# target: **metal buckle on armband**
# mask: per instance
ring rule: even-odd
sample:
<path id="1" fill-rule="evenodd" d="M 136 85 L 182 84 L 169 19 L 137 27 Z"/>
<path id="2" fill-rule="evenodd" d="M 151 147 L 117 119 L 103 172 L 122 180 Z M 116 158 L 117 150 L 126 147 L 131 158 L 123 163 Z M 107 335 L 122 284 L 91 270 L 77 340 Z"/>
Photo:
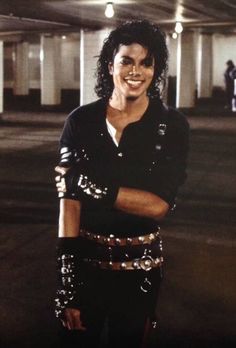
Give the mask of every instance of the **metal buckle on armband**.
<path id="1" fill-rule="evenodd" d="M 76 163 L 77 157 L 78 159 L 78 154 L 75 149 L 72 149 L 68 147 L 65 146 L 60 149 L 60 166 L 64 166 L 66 167 L 71 166 L 75 161 Z"/>

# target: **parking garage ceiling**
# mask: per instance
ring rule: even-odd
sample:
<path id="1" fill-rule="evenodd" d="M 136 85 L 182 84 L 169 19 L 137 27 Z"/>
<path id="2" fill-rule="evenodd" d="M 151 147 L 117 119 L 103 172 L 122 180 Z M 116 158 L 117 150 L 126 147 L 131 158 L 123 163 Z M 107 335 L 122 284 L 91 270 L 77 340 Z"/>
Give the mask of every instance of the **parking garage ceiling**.
<path id="1" fill-rule="evenodd" d="M 70 32 L 77 31 L 82 28 L 86 29 L 97 29 L 109 26 L 114 26 L 126 20 L 133 19 L 148 19 L 171 31 L 176 21 L 181 21 L 186 28 L 202 28 L 206 31 L 229 32 L 236 30 L 236 0 L 155 0 L 151 1 L 147 0 L 114 0 L 113 3 L 115 13 L 113 18 L 109 19 L 105 17 L 104 13 L 107 1 L 99 0 L 9 0 L 0 2 L 0 35 L 7 35 L 15 33 L 40 32 Z"/>

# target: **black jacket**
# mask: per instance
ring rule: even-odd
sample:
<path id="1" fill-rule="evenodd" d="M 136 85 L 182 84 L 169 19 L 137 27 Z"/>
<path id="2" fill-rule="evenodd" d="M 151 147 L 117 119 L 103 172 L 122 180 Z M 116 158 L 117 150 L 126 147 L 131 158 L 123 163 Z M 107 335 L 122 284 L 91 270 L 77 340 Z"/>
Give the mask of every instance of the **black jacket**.
<path id="1" fill-rule="evenodd" d="M 186 164 L 189 142 L 189 126 L 184 116 L 174 109 L 165 107 L 159 99 L 151 99 L 147 110 L 139 121 L 129 124 L 124 130 L 118 148 L 114 143 L 108 132 L 106 124 L 106 100 L 101 99 L 90 104 L 75 109 L 67 118 L 60 141 L 60 146 L 71 148 L 73 156 L 72 161 L 78 158 L 88 160 L 95 172 L 103 170 L 104 174 L 104 180 L 116 180 L 120 186 L 140 189 L 154 193 L 173 206 L 175 201 L 179 186 L 183 184 L 186 178 Z M 144 218 L 122 212 L 115 209 L 96 208 L 85 205 L 82 210 L 81 222 L 82 226 L 95 232 L 105 235 L 113 234 L 120 237 L 125 236 L 131 236 L 148 233 L 156 228 L 157 222 L 148 218 Z"/>

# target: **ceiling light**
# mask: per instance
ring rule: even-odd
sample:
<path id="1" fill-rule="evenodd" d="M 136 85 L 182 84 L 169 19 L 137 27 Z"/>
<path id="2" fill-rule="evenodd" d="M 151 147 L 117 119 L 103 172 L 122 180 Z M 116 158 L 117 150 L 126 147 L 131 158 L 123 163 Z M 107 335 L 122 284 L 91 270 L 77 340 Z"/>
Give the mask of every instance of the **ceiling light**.
<path id="1" fill-rule="evenodd" d="M 107 18 L 112 18 L 114 16 L 114 12 L 113 3 L 111 2 L 109 2 L 106 4 L 105 15 Z"/>
<path id="2" fill-rule="evenodd" d="M 183 31 L 183 27 L 181 22 L 176 22 L 175 29 L 175 31 L 178 35 L 179 34 Z"/>
<path id="3" fill-rule="evenodd" d="M 173 39 L 177 39 L 178 36 L 176 32 L 174 32 L 173 34 L 172 32 L 172 37 Z"/>

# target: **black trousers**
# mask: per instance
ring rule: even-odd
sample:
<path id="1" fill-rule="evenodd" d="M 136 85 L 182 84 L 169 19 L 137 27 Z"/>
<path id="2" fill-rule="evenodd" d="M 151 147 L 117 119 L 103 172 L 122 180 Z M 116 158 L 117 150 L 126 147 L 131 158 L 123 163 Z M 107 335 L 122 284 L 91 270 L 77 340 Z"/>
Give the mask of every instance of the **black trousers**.
<path id="1" fill-rule="evenodd" d="M 162 276 L 162 272 L 161 268 L 155 268 L 149 271 L 140 270 L 124 271 L 101 270 L 97 269 L 92 266 L 88 266 L 86 273 L 86 279 L 80 299 L 81 304 L 81 315 L 82 321 L 87 330 L 82 332 L 76 330 L 72 331 L 62 328 L 60 335 L 60 347 L 83 348 L 93 347 L 126 348 L 141 348 L 143 343 L 143 339 L 148 318 L 154 314 L 156 305 L 157 298 Z M 140 290 L 143 283 L 147 292 Z"/>

